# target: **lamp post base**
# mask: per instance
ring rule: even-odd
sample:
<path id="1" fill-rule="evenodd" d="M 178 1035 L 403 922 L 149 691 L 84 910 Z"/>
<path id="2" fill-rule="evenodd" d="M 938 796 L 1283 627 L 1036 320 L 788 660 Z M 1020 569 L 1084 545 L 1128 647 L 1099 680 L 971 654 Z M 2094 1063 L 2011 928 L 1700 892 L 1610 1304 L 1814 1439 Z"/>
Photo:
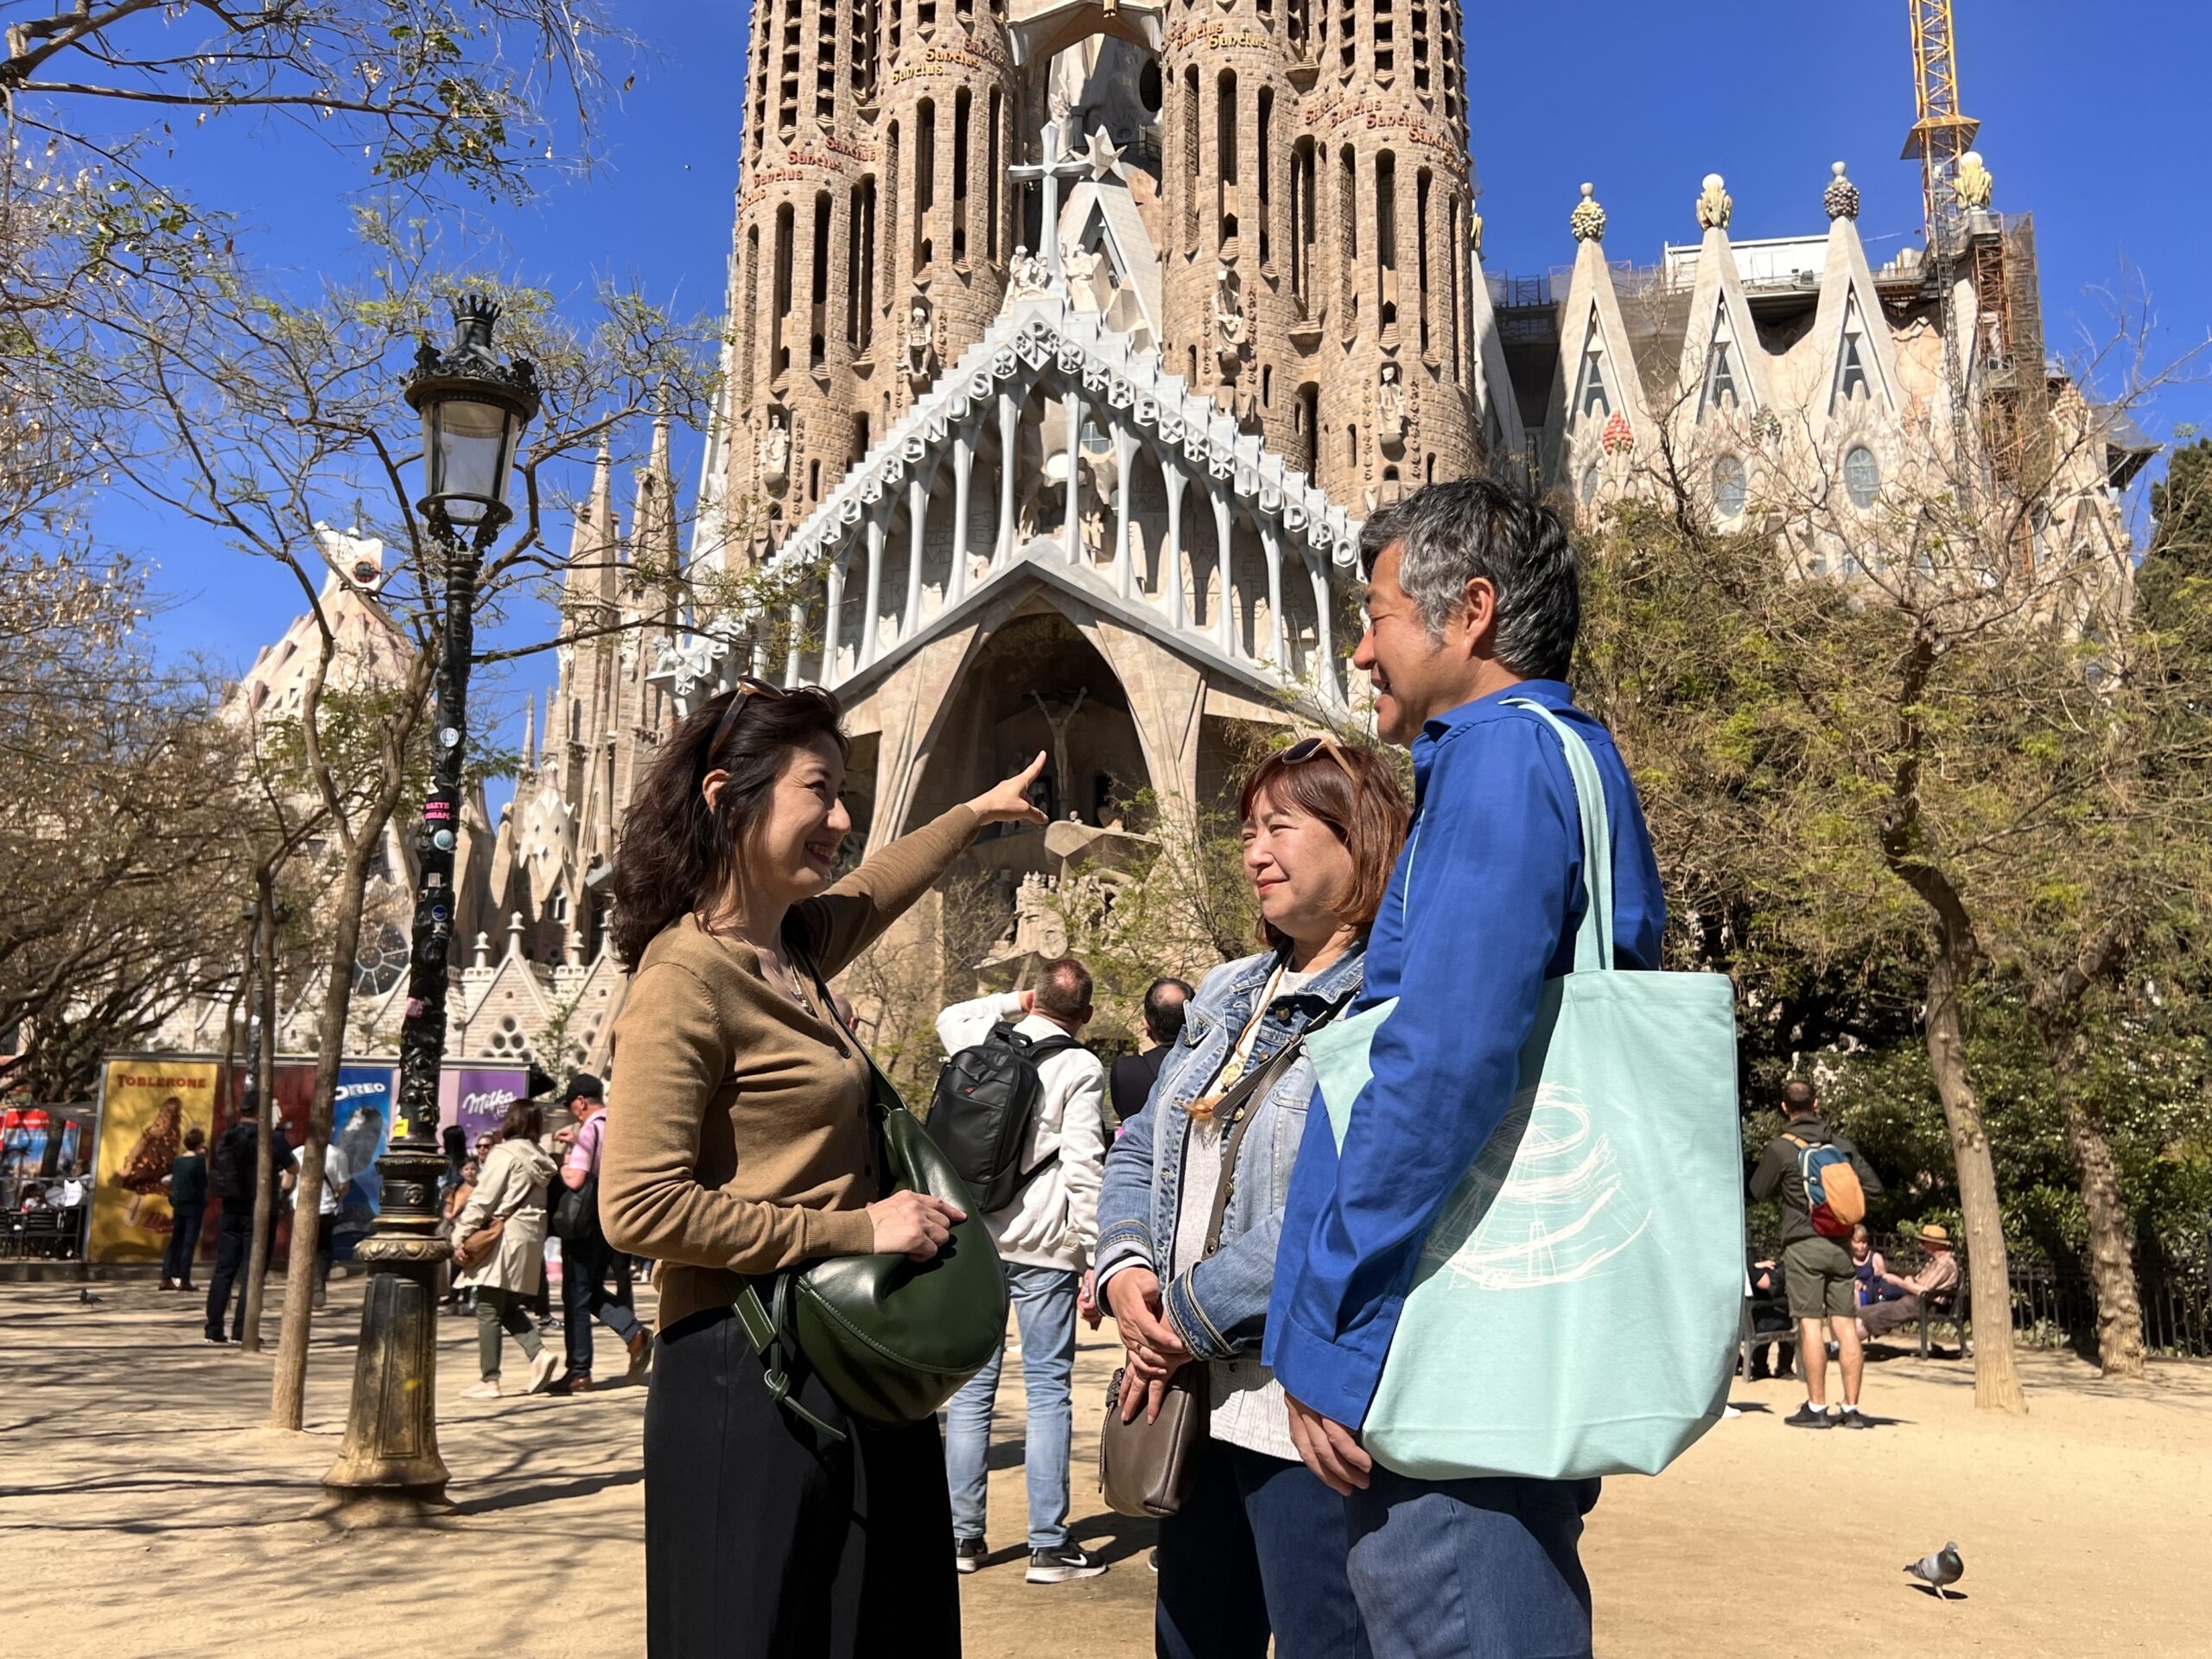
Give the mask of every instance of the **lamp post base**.
<path id="1" fill-rule="evenodd" d="M 351 1406 L 340 1456 L 321 1483 L 334 1496 L 391 1501 L 416 1507 L 442 1504 L 449 1475 L 437 1444 L 435 1403 L 438 1268 L 450 1253 L 446 1242 L 435 1236 L 372 1236 L 358 1246 L 355 1257 L 369 1266 Z"/>

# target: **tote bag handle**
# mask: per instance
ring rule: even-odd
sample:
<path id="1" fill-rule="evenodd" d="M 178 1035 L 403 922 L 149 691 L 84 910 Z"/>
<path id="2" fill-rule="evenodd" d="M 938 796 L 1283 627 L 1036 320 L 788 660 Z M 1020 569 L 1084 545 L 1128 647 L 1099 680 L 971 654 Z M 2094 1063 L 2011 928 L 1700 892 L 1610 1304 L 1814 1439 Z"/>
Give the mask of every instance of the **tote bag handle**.
<path id="1" fill-rule="evenodd" d="M 1585 913 L 1576 933 L 1573 972 L 1610 971 L 1615 969 L 1613 871 L 1608 809 L 1601 778 L 1586 741 L 1551 710 L 1532 699 L 1508 699 L 1509 705 L 1531 711 L 1550 727 L 1560 741 L 1577 798 L 1581 829 L 1584 880 L 1587 895 Z"/>

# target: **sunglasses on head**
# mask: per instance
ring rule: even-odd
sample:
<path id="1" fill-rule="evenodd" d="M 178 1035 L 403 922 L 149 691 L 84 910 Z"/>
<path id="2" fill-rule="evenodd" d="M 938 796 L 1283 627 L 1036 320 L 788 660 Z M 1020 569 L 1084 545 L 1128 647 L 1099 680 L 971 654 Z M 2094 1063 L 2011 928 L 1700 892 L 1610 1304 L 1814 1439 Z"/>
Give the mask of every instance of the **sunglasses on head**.
<path id="1" fill-rule="evenodd" d="M 1324 734 L 1300 739 L 1279 752 L 1277 758 L 1284 766 L 1295 766 L 1309 762 L 1322 755 L 1326 755 L 1334 761 L 1347 777 L 1357 782 L 1357 778 L 1341 746 L 1332 736 Z"/>
<path id="2" fill-rule="evenodd" d="M 708 770 L 713 770 L 715 757 L 749 702 L 756 696 L 769 700 L 779 700 L 786 695 L 783 689 L 753 676 L 741 676 L 736 690 L 704 753 Z"/>

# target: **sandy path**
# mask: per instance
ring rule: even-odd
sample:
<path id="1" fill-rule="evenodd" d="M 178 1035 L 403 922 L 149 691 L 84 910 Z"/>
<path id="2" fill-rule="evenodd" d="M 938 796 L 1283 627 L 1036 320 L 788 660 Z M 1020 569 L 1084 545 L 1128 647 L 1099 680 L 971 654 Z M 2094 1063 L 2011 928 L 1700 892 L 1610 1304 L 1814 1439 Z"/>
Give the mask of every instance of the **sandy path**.
<path id="1" fill-rule="evenodd" d="M 104 1284 L 88 1309 L 72 1286 L 0 1286 L 0 1651 L 45 1656 L 360 1655 L 379 1650 L 486 1652 L 543 1659 L 636 1652 L 641 1645 L 640 1389 L 618 1387 L 584 1400 L 458 1401 L 473 1372 L 473 1322 L 448 1319 L 441 1353 L 442 1436 L 458 1512 L 432 1529 L 344 1534 L 309 1518 L 340 1427 L 359 1304 L 357 1281 L 339 1285 L 311 1368 L 308 1433 L 288 1436 L 253 1426 L 265 1411 L 269 1362 L 201 1345 L 196 1309 L 137 1285 Z M 1603 1655 L 1710 1659 L 1814 1651 L 1907 1659 L 1953 1656 L 2201 1656 L 2212 1651 L 2200 1607 L 2212 1548 L 2212 1365 L 2162 1365 L 2151 1388 L 2108 1388 L 2074 1361 L 2040 1354 L 2026 1360 L 2033 1413 L 2016 1423 L 1977 1415 L 1963 1366 L 1897 1359 L 1875 1369 L 1867 1403 L 1897 1424 L 1867 1435 L 1792 1432 L 1777 1421 L 1798 1396 L 1784 1383 L 1740 1389 L 1747 1414 L 1719 1427 L 1662 1479 L 1611 1482 L 1586 1539 Z M 992 1565 L 963 1586 L 970 1656 L 1139 1656 L 1149 1651 L 1148 1529 L 1101 1512 L 1094 1476 L 1096 1413 L 1112 1349 L 1089 1338 L 1079 1359 L 1075 1510 L 1078 1535 L 1114 1568 L 1085 1584 L 1033 1588 L 1022 1583 L 1019 1388 L 1007 1386 L 993 1459 Z M 1969 1560 L 1966 1599 L 1943 1605 L 1910 1588 L 1897 1567 L 1950 1537 Z M 1827 1562 L 1817 1583 L 1787 1570 L 1816 1553 Z M 620 1374 L 613 1341 L 601 1333 L 599 1370 Z"/>

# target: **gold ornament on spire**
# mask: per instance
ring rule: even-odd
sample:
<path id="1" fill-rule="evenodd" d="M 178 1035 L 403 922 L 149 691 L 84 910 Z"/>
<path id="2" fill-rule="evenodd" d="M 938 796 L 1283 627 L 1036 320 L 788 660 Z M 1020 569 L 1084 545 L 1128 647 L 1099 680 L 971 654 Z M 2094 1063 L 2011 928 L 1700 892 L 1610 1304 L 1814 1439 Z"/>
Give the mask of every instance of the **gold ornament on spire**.
<path id="1" fill-rule="evenodd" d="M 1605 211 L 1594 199 L 1594 184 L 1585 181 L 1580 187 L 1581 200 L 1571 213 L 1570 225 L 1574 238 L 1579 241 L 1602 241 L 1607 224 Z"/>
<path id="2" fill-rule="evenodd" d="M 1978 150 L 1969 150 L 1961 158 L 1952 187 L 1961 206 L 1970 212 L 1986 211 L 1993 196 L 1994 180 Z"/>
<path id="3" fill-rule="evenodd" d="M 1696 217 L 1700 228 L 1707 231 L 1728 229 L 1732 213 L 1732 200 L 1726 191 L 1723 176 L 1716 172 L 1705 176 L 1702 181 L 1702 192 L 1695 204 Z"/>

